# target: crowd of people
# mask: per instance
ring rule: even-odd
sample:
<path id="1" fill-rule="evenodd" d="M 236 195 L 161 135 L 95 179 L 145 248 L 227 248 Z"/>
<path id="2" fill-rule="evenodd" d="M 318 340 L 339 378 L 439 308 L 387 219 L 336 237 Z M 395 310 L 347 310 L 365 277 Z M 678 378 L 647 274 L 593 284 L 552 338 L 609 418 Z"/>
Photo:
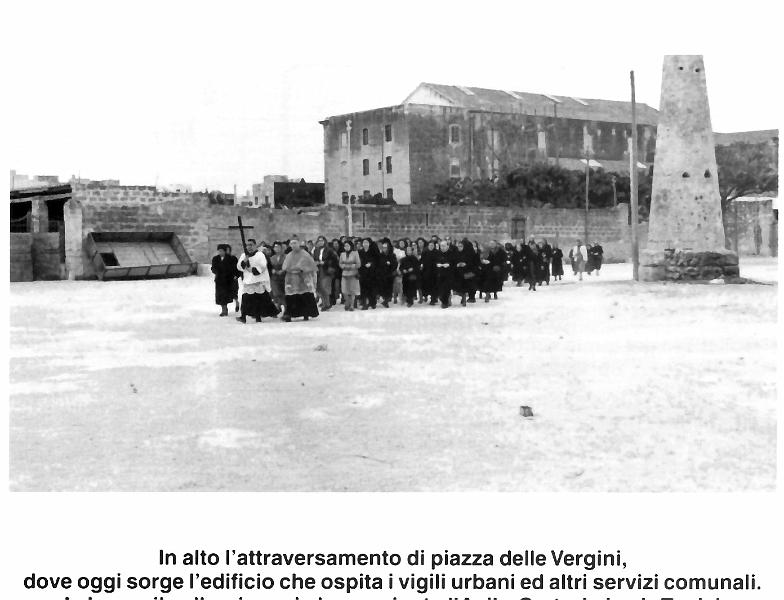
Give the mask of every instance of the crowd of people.
<path id="1" fill-rule="evenodd" d="M 496 299 L 509 277 L 518 287 L 527 284 L 529 292 L 563 278 L 564 253 L 557 243 L 551 246 L 547 240 L 501 244 L 494 240 L 484 244 L 464 238 L 458 241 L 433 235 L 430 239 L 381 239 L 341 237 L 330 240 L 323 236 L 303 243 L 297 238 L 267 244 L 248 239 L 243 253 L 237 258 L 228 244 L 219 244 L 211 266 L 215 279 L 215 303 L 221 307 L 220 316 L 229 316 L 228 306 L 233 304 L 239 322 L 246 323 L 249 317 L 261 322 L 264 317 L 279 317 L 288 322 L 295 318 L 309 319 L 340 304 L 345 311 L 376 309 L 379 304 L 384 308 L 397 303 L 411 308 L 415 303 L 450 308 L 456 295 L 462 307 L 483 299 L 486 304 Z M 574 275 L 582 281 L 583 273 L 600 272 L 604 249 L 597 243 L 586 245 L 578 240 L 568 253 Z"/>

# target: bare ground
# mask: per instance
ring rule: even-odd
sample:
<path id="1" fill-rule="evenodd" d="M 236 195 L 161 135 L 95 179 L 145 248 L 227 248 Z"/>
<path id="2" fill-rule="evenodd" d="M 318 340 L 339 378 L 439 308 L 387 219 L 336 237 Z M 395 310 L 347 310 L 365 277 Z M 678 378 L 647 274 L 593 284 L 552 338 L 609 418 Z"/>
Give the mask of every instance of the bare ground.
<path id="1" fill-rule="evenodd" d="M 11 285 L 10 486 L 12 490 L 436 491 L 449 490 L 582 491 L 648 491 L 773 490 L 776 483 L 776 285 L 698 285 L 630 283 L 630 265 L 606 265 L 601 276 L 578 284 L 571 277 L 534 293 L 508 286 L 497 302 L 445 309 L 426 306 L 349 313 L 335 309 L 310 322 L 247 324 L 217 317 L 210 277 L 135 282 L 39 282 Z M 768 258 L 743 261 L 741 274 L 771 283 L 776 280 L 776 262 Z M 534 417 L 521 417 L 520 405 L 531 406 Z"/>

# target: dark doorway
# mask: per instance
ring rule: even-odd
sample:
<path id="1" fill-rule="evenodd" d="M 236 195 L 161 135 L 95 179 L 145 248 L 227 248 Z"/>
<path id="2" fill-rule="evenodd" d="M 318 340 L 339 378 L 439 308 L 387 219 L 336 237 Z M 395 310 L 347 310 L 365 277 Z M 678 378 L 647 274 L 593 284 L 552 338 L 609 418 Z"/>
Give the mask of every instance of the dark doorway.
<path id="1" fill-rule="evenodd" d="M 64 205 L 67 199 L 59 199 L 55 200 L 47 200 L 46 203 L 48 214 L 48 232 L 58 232 L 61 228 L 59 224 L 64 223 Z"/>
<path id="2" fill-rule="evenodd" d="M 525 240 L 526 222 L 526 217 L 518 217 L 516 218 L 512 218 L 511 231 L 511 238 L 515 240 Z"/>
<path id="3" fill-rule="evenodd" d="M 10 231 L 17 233 L 25 233 L 31 231 L 30 226 L 32 207 L 32 201 L 25 201 L 23 202 L 12 202 L 10 205 Z"/>

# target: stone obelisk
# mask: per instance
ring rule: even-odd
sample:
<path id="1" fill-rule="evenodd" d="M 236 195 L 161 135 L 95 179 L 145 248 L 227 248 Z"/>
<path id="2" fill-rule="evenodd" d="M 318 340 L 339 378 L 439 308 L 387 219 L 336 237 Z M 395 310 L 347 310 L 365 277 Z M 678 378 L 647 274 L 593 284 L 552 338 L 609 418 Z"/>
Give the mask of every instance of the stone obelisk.
<path id="1" fill-rule="evenodd" d="M 698 55 L 670 55 L 664 56 L 659 119 L 657 131 L 651 204 L 647 248 L 641 255 L 640 280 L 703 280 L 738 276 L 737 257 L 725 249 L 725 238 L 722 220 L 713 131 L 711 123 L 703 57 Z"/>

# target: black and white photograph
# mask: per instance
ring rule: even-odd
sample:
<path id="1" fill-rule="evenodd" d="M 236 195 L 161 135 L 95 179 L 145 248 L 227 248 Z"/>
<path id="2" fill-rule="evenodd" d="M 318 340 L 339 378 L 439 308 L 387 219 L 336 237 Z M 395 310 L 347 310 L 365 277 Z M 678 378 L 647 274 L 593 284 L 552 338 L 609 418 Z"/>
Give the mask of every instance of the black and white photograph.
<path id="1" fill-rule="evenodd" d="M 759 30 L 705 20 L 667 30 L 655 6 L 574 12 L 520 3 L 330 4 L 45 3 L 14 3 L 6 44 L 13 49 L 4 93 L 9 183 L 8 484 L 10 492 L 774 492 L 777 472 L 777 403 L 780 72 L 772 59 L 775 34 L 758 14 Z"/>

